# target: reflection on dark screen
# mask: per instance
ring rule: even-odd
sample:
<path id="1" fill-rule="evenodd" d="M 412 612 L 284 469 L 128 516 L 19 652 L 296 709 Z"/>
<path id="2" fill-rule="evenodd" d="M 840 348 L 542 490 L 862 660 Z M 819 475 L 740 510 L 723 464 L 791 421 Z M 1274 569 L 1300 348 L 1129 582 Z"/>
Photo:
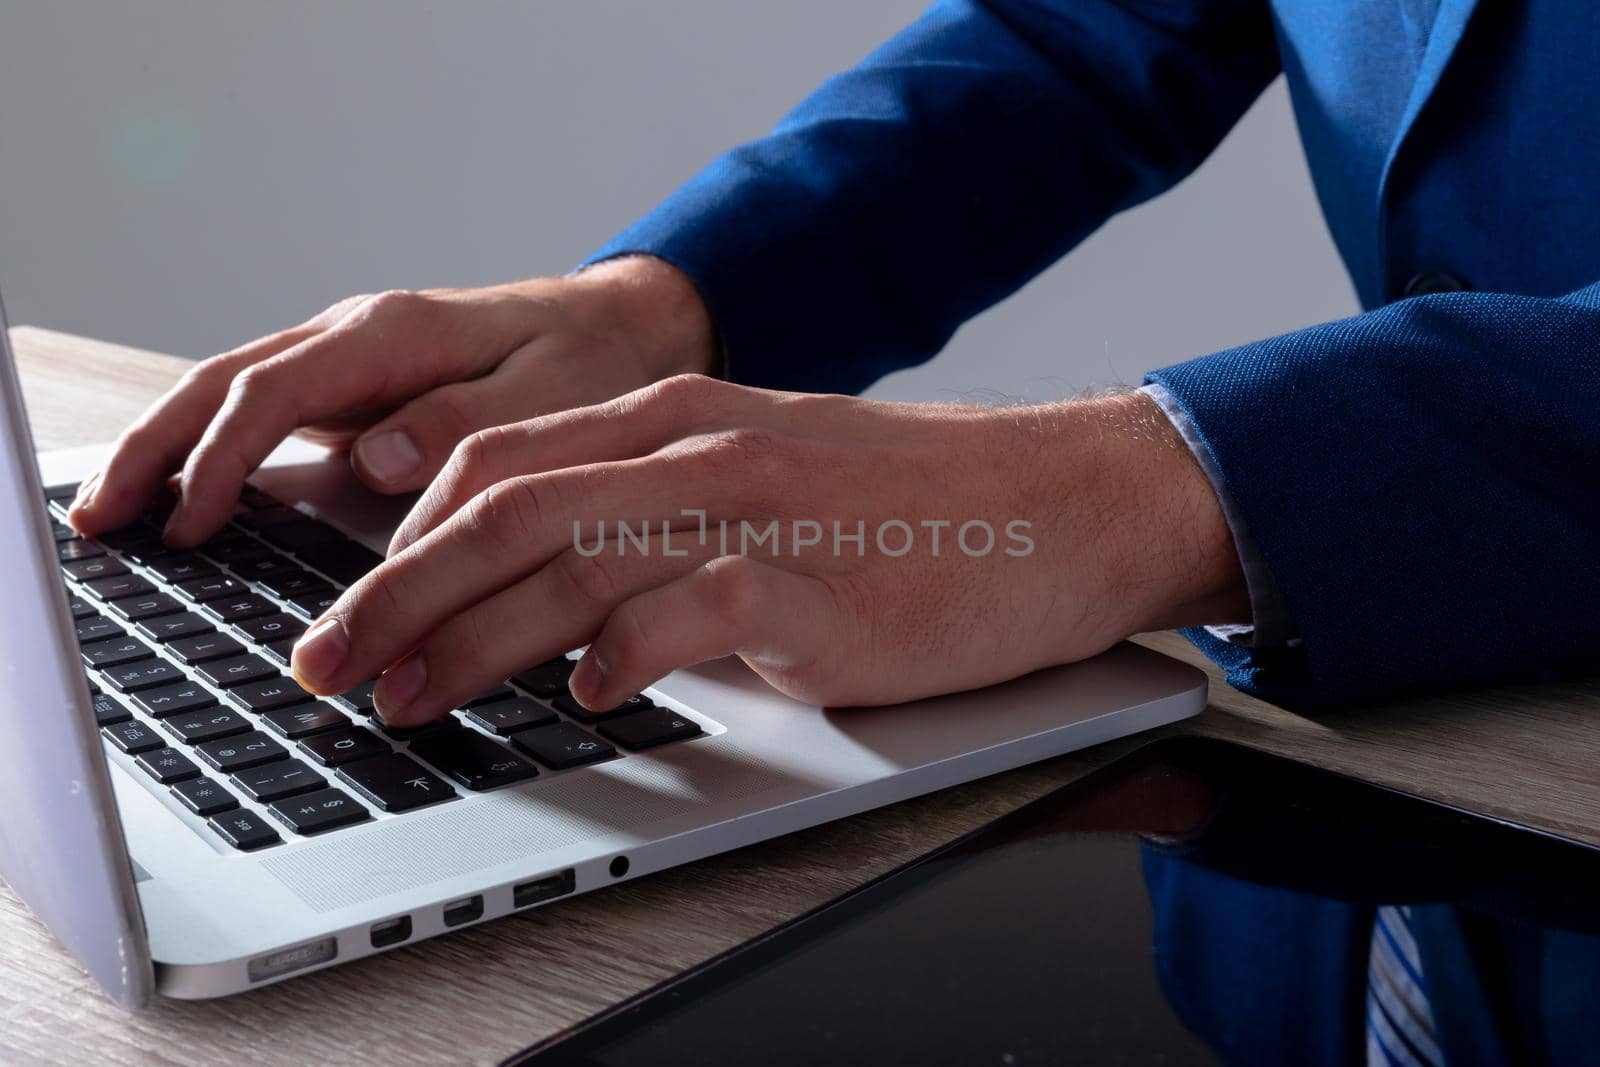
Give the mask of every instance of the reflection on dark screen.
<path id="1" fill-rule="evenodd" d="M 1470 1064 L 1600 1064 L 1600 853 L 1414 800 L 1219 742 L 1161 742 L 593 1023 L 526 1060 L 536 1065 L 873 1064 Z"/>

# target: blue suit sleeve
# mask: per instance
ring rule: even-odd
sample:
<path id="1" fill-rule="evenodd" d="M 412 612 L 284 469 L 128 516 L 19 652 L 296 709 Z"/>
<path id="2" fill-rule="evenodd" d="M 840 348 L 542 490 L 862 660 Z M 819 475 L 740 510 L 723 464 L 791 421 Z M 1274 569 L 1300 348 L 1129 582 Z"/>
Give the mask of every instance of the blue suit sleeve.
<path id="1" fill-rule="evenodd" d="M 645 252 L 673 262 L 696 282 L 722 335 L 730 377 L 749 384 L 789 389 L 858 391 L 888 372 L 929 358 L 963 321 L 1003 298 L 1090 234 L 1112 214 L 1164 191 L 1198 165 L 1277 72 L 1278 60 L 1268 9 L 1256 0 L 939 0 L 921 18 L 853 69 L 826 82 L 767 136 L 722 156 L 588 261 Z"/>
<path id="2" fill-rule="evenodd" d="M 1409 299 L 1362 315 L 1194 360 L 1151 374 L 1188 414 L 1278 586 L 1302 638 L 1298 648 L 1244 649 L 1197 630 L 1189 636 L 1228 671 L 1230 683 L 1271 701 L 1301 707 L 1356 703 L 1427 690 L 1539 679 L 1592 672 L 1600 641 L 1600 495 L 1595 489 L 1600 457 L 1600 283 L 1561 298 L 1461 293 Z"/>

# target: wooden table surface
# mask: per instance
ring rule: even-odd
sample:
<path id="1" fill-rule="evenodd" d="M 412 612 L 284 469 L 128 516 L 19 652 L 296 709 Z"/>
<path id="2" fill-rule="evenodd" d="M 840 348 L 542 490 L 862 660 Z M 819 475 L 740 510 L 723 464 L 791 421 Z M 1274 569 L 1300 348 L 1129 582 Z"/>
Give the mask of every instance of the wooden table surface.
<path id="1" fill-rule="evenodd" d="M 113 1007 L 2 883 L 0 887 L 0 1062 L 11 1063 L 356 1063 L 489 1063 L 865 881 L 1084 773 L 1152 737 L 1144 734 L 776 840 L 222 1001 L 165 1001 L 137 1016 Z M 1307 718 L 1229 690 L 1206 660 L 1175 634 L 1152 634 L 1138 640 L 1209 669 L 1212 703 L 1201 716 L 1160 733 L 1198 733 L 1235 740 L 1472 809 L 1600 844 L 1600 683 L 1560 684 L 1473 692 Z M 108 440 L 184 370 L 183 360 L 23 326 L 12 332 L 39 449 Z"/>

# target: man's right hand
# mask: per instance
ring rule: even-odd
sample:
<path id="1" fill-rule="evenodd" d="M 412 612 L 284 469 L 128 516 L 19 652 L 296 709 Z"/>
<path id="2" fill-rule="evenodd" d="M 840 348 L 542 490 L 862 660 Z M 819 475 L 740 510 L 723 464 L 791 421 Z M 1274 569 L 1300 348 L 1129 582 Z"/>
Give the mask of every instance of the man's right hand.
<path id="1" fill-rule="evenodd" d="M 423 489 L 447 461 L 458 442 L 480 430 L 570 408 L 600 403 L 676 373 L 711 371 L 716 361 L 716 340 L 706 308 L 688 277 L 661 260 L 633 256 L 600 264 L 573 275 L 483 288 L 388 293 L 347 298 L 298 326 L 203 361 L 122 434 L 105 469 L 84 482 L 68 516 L 73 525 L 89 535 L 128 524 L 176 473 L 181 499 L 163 534 L 169 545 L 189 546 L 207 539 L 229 518 L 247 476 L 291 433 L 350 448 L 352 465 L 363 482 L 382 493 Z"/>

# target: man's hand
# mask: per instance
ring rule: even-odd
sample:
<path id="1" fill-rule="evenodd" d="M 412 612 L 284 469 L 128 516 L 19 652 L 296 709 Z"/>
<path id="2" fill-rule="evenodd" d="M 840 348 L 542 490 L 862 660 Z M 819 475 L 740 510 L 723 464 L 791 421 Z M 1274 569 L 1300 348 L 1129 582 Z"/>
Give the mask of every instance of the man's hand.
<path id="1" fill-rule="evenodd" d="M 438 717 L 526 666 L 589 643 L 571 682 L 575 697 L 593 709 L 610 707 L 676 668 L 736 653 L 776 688 L 820 704 L 880 704 L 981 685 L 1094 654 L 1133 632 L 1185 623 L 1243 621 L 1249 612 L 1232 540 L 1212 488 L 1163 415 L 1143 395 L 1008 410 L 901 404 L 759 390 L 681 375 L 605 403 L 478 432 L 463 441 L 395 536 L 388 560 L 348 590 L 294 649 L 293 669 L 308 690 L 336 694 L 385 671 L 376 691 L 378 710 L 393 725 L 413 725 Z"/>
<path id="2" fill-rule="evenodd" d="M 688 278 L 663 261 L 629 257 L 599 265 L 572 276 L 476 289 L 391 292 L 342 300 L 305 323 L 201 362 L 121 436 L 107 468 L 84 483 L 68 517 L 75 527 L 90 534 L 122 527 L 180 470 L 180 502 L 163 535 L 173 546 L 192 546 L 213 534 L 229 516 L 245 479 L 278 443 L 293 432 L 351 448 L 352 464 L 364 483 L 382 492 L 408 492 L 427 486 L 460 441 L 484 428 L 609 399 L 671 374 L 709 369 L 716 344 L 708 314 Z"/>

